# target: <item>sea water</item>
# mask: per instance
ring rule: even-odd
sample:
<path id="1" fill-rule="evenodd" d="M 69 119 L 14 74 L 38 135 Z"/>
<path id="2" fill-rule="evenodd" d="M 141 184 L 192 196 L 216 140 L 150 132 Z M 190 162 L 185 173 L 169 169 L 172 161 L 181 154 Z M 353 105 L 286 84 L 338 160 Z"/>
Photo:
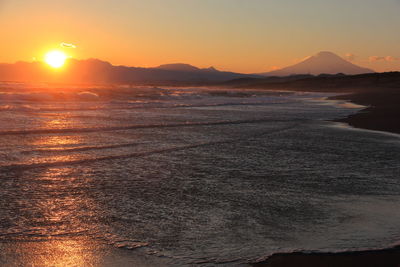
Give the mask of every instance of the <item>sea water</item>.
<path id="1" fill-rule="evenodd" d="M 324 94 L 242 90 L 117 87 L 35 85 L 3 83 L 0 88 L 0 242 L 2 265 L 104 266 L 143 265 L 183 265 L 200 264 L 211 266 L 217 263 L 231 265 L 245 264 L 278 252 L 302 251 L 338 251 L 390 247 L 400 239 L 400 136 L 370 131 L 352 129 L 330 121 L 359 111 L 360 107 L 347 108 L 340 104 L 323 100 Z"/>

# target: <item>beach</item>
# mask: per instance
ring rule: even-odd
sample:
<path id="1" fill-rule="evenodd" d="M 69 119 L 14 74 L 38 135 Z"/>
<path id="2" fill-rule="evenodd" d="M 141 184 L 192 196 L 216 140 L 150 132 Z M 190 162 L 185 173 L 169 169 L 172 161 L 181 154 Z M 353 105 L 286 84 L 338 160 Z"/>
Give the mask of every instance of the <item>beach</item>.
<path id="1" fill-rule="evenodd" d="M 379 250 L 372 250 L 337 253 L 304 253 L 276 254 L 267 259 L 268 260 L 253 264 L 254 267 L 291 267 L 293 266 L 300 267 L 375 267 L 385 266 L 386 267 L 398 267 L 400 262 L 400 247 L 394 247 L 394 248 Z"/>
<path id="2" fill-rule="evenodd" d="M 395 89 L 385 88 L 380 88 L 376 90 L 363 92 L 356 92 L 335 97 L 332 99 L 338 99 L 347 100 L 357 104 L 366 106 L 366 108 L 360 112 L 339 120 L 337 121 L 347 123 L 352 126 L 360 128 L 383 131 L 396 133 L 400 133 L 400 124 L 399 120 L 400 116 L 400 91 Z"/>

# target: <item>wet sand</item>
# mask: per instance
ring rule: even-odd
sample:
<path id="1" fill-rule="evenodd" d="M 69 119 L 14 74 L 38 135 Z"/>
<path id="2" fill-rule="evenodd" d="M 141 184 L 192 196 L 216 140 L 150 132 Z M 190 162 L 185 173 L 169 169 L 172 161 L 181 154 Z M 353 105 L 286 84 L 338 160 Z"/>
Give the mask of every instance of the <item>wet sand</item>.
<path id="1" fill-rule="evenodd" d="M 283 254 L 276 254 L 264 261 L 257 263 L 255 263 L 251 266 L 280 267 L 290 267 L 294 266 L 299 267 L 384 267 L 396 267 L 400 266 L 400 247 L 396 247 L 389 249 L 354 252 L 332 253 L 304 253 L 300 252 Z"/>
<path id="2" fill-rule="evenodd" d="M 348 100 L 356 104 L 367 106 L 367 108 L 353 115 L 348 116 L 347 118 L 339 119 L 336 121 L 347 123 L 354 127 L 366 129 L 384 131 L 396 133 L 400 133 L 400 90 L 381 89 L 381 90 L 362 92 L 357 92 L 347 95 L 343 95 L 334 97 L 330 99 Z"/>

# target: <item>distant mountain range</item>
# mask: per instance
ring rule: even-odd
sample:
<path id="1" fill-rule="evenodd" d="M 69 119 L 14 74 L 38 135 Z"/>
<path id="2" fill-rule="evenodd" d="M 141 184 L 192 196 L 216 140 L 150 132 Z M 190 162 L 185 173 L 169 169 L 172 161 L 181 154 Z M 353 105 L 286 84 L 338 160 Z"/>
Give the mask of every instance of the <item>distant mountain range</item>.
<path id="1" fill-rule="evenodd" d="M 122 84 L 143 83 L 182 82 L 218 82 L 242 78 L 256 78 L 261 76 L 257 75 L 220 71 L 213 68 L 202 69 L 186 64 L 173 64 L 163 65 L 153 68 L 147 68 L 120 66 L 114 66 L 107 62 L 96 59 L 80 60 L 70 59 L 62 69 L 58 70 L 50 69 L 46 64 L 39 62 L 28 63 L 26 62 L 18 62 L 14 64 L 0 64 L 0 80 L 5 81 L 17 81 L 22 82 L 27 81 L 42 82 L 75 83 L 118 83 Z"/>
<path id="2" fill-rule="evenodd" d="M 278 70 L 270 72 L 258 74 L 244 74 L 232 72 L 220 71 L 213 67 L 201 69 L 191 65 L 179 63 L 175 64 L 167 64 L 152 68 L 147 68 L 120 66 L 115 66 L 107 62 L 96 59 L 81 60 L 69 59 L 64 67 L 59 70 L 52 69 L 44 63 L 40 62 L 18 62 L 14 64 L 0 64 L 0 81 L 33 82 L 79 83 L 102 83 L 133 84 L 137 83 L 144 84 L 184 82 L 189 83 L 216 83 L 240 79 L 253 79 L 262 78 L 266 76 L 282 76 L 305 75 L 336 74 L 340 73 L 350 75 L 375 72 L 373 70 L 357 66 L 330 52 L 321 52 L 316 55 L 309 58 L 295 65 Z"/>
<path id="3" fill-rule="evenodd" d="M 347 61 L 335 54 L 331 52 L 324 51 L 317 54 L 313 56 L 309 57 L 297 64 L 277 70 L 269 72 L 258 74 L 265 76 L 285 76 L 307 74 L 313 75 L 328 74 L 335 74 L 342 73 L 348 75 L 354 75 L 368 73 L 374 73 L 374 71 L 370 69 L 361 67 L 351 63 L 352 62 Z"/>
<path id="4" fill-rule="evenodd" d="M 188 64 L 180 63 L 177 63 L 173 64 L 167 64 L 161 65 L 155 68 L 160 69 L 174 71 L 196 72 L 202 72 L 206 73 L 215 72 L 213 73 L 219 72 L 218 70 L 213 67 L 201 69 L 197 67 Z"/>

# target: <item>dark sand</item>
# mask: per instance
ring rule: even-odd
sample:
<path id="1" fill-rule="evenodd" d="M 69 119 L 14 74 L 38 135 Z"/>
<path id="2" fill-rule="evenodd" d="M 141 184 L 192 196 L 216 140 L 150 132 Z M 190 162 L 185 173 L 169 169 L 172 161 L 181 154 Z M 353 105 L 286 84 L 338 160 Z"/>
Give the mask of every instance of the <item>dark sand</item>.
<path id="1" fill-rule="evenodd" d="M 252 264 L 252 266 L 281 267 L 293 267 L 291 266 L 300 267 L 400 267 L 400 247 L 396 247 L 391 249 L 354 252 L 332 253 L 304 253 L 300 252 L 283 254 L 276 254 L 264 261 Z"/>
<path id="2" fill-rule="evenodd" d="M 337 120 L 339 122 L 345 122 L 354 127 L 375 130 L 391 132 L 396 133 L 400 133 L 400 90 L 381 89 L 381 90 L 362 92 L 358 92 L 347 95 L 338 96 L 331 99 L 337 99 L 348 100 L 354 103 L 369 107 L 356 114 L 350 116 L 346 118 Z"/>

